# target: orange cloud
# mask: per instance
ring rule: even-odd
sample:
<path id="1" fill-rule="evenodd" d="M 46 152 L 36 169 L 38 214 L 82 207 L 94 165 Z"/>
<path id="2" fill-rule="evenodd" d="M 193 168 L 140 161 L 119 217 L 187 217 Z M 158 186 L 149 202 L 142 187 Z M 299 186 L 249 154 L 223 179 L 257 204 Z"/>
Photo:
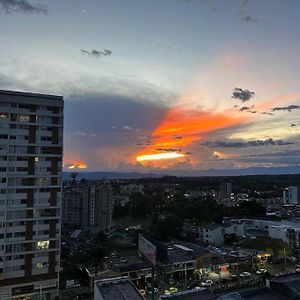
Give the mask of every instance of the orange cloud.
<path id="1" fill-rule="evenodd" d="M 150 145 L 145 147 L 137 156 L 154 154 L 160 152 L 164 149 L 166 152 L 171 151 L 185 153 L 182 151 L 187 151 L 188 146 L 204 138 L 209 134 L 215 131 L 231 127 L 243 123 L 248 120 L 250 117 L 232 112 L 227 111 L 217 113 L 196 109 L 184 108 L 181 102 L 181 104 L 173 108 L 168 111 L 159 125 L 153 131 L 151 135 L 153 143 Z"/>

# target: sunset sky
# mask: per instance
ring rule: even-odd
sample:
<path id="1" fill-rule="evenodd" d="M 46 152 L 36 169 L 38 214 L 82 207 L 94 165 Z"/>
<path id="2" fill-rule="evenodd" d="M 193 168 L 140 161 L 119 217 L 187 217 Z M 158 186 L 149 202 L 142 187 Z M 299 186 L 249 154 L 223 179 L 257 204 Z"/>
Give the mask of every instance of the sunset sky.
<path id="1" fill-rule="evenodd" d="M 177 170 L 235 169 L 255 167 L 300 166 L 300 1 L 296 0 L 83 0 L 0 0 L 0 89 L 17 90 L 63 95 L 65 100 L 64 164 L 66 169 L 70 166 L 77 168 L 86 164 L 86 171 L 134 171 L 145 172 Z"/>

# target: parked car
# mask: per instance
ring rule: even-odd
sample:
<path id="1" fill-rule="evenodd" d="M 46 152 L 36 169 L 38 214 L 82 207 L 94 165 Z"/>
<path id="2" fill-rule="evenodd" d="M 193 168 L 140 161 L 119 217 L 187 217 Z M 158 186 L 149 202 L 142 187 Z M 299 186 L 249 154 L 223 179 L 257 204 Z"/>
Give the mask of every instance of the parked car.
<path id="1" fill-rule="evenodd" d="M 179 290 L 175 287 L 170 287 L 169 290 L 171 294 L 177 293 L 178 291 Z"/>
<path id="2" fill-rule="evenodd" d="M 260 275 L 263 274 L 264 274 L 268 271 L 265 269 L 258 269 L 256 272 L 256 274 Z"/>
<path id="3" fill-rule="evenodd" d="M 211 287 L 213 285 L 213 281 L 211 280 L 207 280 L 203 282 L 201 282 L 201 286 L 206 287 Z"/>
<path id="4" fill-rule="evenodd" d="M 250 277 L 251 275 L 251 273 L 247 272 L 243 272 L 238 276 L 243 277 Z"/>

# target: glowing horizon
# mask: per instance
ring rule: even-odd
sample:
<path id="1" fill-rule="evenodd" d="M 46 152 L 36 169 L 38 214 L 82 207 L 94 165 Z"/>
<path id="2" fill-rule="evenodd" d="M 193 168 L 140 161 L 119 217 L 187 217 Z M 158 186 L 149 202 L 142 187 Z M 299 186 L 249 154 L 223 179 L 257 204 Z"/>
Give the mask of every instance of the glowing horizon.
<path id="1" fill-rule="evenodd" d="M 74 168 L 82 169 L 86 169 L 87 167 L 87 165 L 83 163 L 79 164 L 73 164 L 69 166 L 68 165 L 68 169 L 76 169 Z"/>
<path id="2" fill-rule="evenodd" d="M 160 160 L 172 159 L 181 158 L 185 156 L 184 154 L 175 152 L 172 152 L 168 153 L 160 153 L 152 154 L 140 155 L 136 157 L 136 160 L 139 162 L 143 161 Z"/>

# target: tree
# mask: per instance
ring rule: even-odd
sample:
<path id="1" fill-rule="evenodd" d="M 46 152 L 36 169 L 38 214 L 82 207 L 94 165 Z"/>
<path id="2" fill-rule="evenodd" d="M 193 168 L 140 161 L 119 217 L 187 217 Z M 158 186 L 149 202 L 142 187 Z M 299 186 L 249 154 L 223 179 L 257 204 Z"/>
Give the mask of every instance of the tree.
<path id="1" fill-rule="evenodd" d="M 95 271 L 95 276 L 97 276 L 98 272 L 98 267 L 102 262 L 102 261 L 106 254 L 106 250 L 104 248 L 100 246 L 96 246 L 90 250 L 89 254 L 93 263 L 94 263 Z"/>
<path id="2" fill-rule="evenodd" d="M 266 208 L 257 202 L 255 201 L 244 201 L 239 204 L 239 205 L 236 212 L 238 216 L 244 215 L 242 216 L 258 217 L 262 217 L 266 215 Z"/>
<path id="3" fill-rule="evenodd" d="M 281 257 L 292 255 L 292 251 L 289 245 L 281 240 L 268 237 L 258 237 L 254 239 L 248 239 L 243 242 L 243 246 L 245 247 L 268 252 L 270 251 L 272 252 L 275 259 L 278 258 L 283 258 Z"/>
<path id="4" fill-rule="evenodd" d="M 102 230 L 98 232 L 97 235 L 97 240 L 100 242 L 105 243 L 107 240 L 107 236 Z"/>
<path id="5" fill-rule="evenodd" d="M 234 233 L 230 233 L 232 234 L 225 234 L 224 237 L 224 243 L 228 245 L 233 245 L 233 244 L 238 242 L 239 240 L 238 236 Z"/>
<path id="6" fill-rule="evenodd" d="M 168 215 L 166 216 L 158 219 L 158 221 L 154 224 L 152 224 L 152 232 L 155 237 L 161 240 L 167 240 L 173 238 L 181 238 L 182 231 L 183 227 L 183 224 L 181 220 L 177 217 L 173 215 Z"/>

